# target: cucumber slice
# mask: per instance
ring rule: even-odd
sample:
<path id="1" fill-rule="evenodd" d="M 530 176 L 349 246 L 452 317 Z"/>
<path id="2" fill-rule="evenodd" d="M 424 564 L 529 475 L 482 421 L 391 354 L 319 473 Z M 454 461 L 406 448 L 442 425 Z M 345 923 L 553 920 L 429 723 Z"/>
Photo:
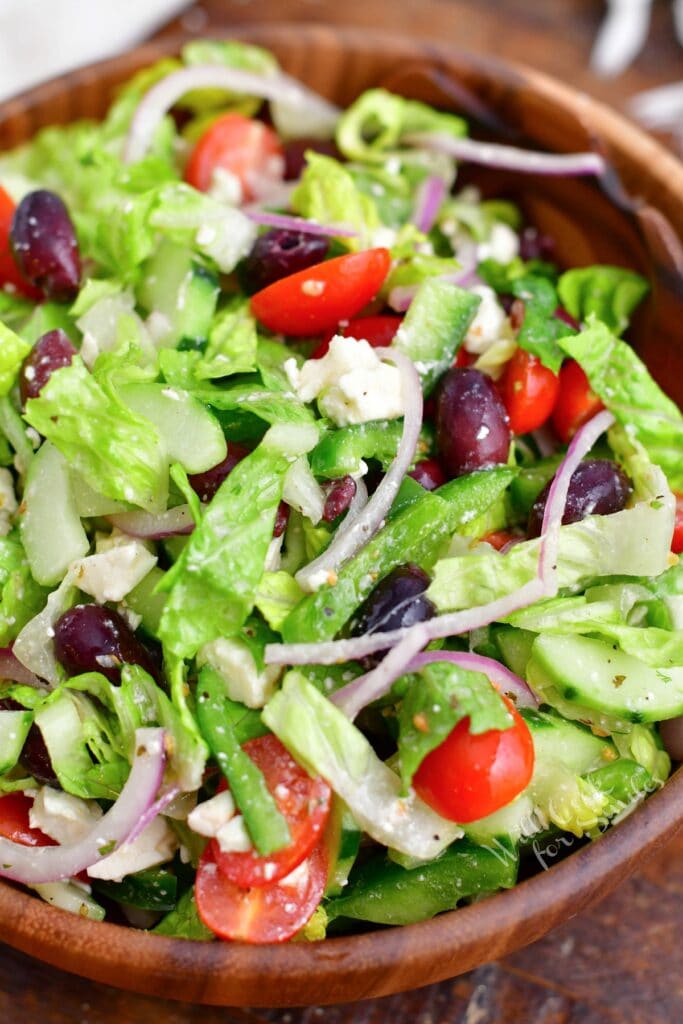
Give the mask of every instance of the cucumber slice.
<path id="1" fill-rule="evenodd" d="M 215 313 L 219 292 L 218 277 L 195 259 L 191 251 L 170 241 L 164 241 L 145 266 L 138 296 L 140 302 L 150 313 L 155 312 L 164 316 L 169 325 L 168 332 L 164 334 L 161 343 L 164 347 L 176 347 L 181 341 L 195 348 L 207 341 L 211 324 Z"/>
<path id="2" fill-rule="evenodd" d="M 75 505 L 79 516 L 83 518 L 106 516 L 126 511 L 129 507 L 124 503 L 100 494 L 91 487 L 80 474 L 71 468 L 70 472 L 71 488 Z"/>
<path id="3" fill-rule="evenodd" d="M 494 639 L 501 653 L 502 659 L 510 670 L 522 678 L 526 679 L 526 668 L 531 654 L 531 650 L 537 634 L 531 631 L 508 626 L 494 627 Z"/>
<path id="4" fill-rule="evenodd" d="M 68 466 L 60 452 L 50 442 L 45 442 L 33 458 L 27 476 L 21 521 L 21 536 L 33 577 L 40 584 L 49 586 L 61 582 L 71 562 L 87 555 L 90 545 L 80 519 L 72 489 Z"/>
<path id="5" fill-rule="evenodd" d="M 524 708 L 520 712 L 531 732 L 537 761 L 557 760 L 573 774 L 582 775 L 599 769 L 617 759 L 617 752 L 611 740 L 597 736 L 587 727 L 577 721 L 569 721 L 554 712 L 545 712 Z"/>
<path id="6" fill-rule="evenodd" d="M 568 704 L 575 708 L 577 718 L 584 718 L 584 709 L 627 722 L 647 722 L 664 720 L 683 714 L 683 667 L 655 669 L 601 641 L 582 637 L 545 634 L 535 640 L 527 670 L 527 677 L 531 686 L 552 706 L 559 697 L 564 715 Z"/>
<path id="7" fill-rule="evenodd" d="M 33 715 L 32 711 L 16 710 L 2 710 L 0 714 L 0 774 L 3 774 L 13 768 L 17 763 L 33 720 Z"/>
<path id="8" fill-rule="evenodd" d="M 119 393 L 122 401 L 135 412 L 152 422 L 157 428 L 166 446 L 170 462 L 179 462 L 188 473 L 200 473 L 212 468 L 226 457 L 227 445 L 219 422 L 205 406 L 186 391 L 155 383 L 131 383 L 121 387 Z"/>
<path id="9" fill-rule="evenodd" d="M 151 636 L 157 637 L 162 612 L 168 595 L 163 592 L 156 592 L 155 588 L 160 580 L 165 575 L 163 570 L 157 567 L 153 567 L 140 582 L 125 596 L 125 604 L 136 614 L 140 615 L 142 620 L 141 625 Z"/>

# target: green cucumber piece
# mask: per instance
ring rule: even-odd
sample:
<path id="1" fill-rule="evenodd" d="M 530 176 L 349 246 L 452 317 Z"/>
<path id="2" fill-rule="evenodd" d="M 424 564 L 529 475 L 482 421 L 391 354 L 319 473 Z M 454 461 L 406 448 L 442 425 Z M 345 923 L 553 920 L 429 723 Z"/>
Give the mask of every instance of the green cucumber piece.
<path id="1" fill-rule="evenodd" d="M 659 721 L 683 715 L 683 667 L 655 669 L 601 641 L 583 637 L 546 634 L 536 638 L 527 670 L 529 684 L 552 706 L 557 696 L 562 702 L 562 713 L 566 713 L 567 705 L 574 706 L 577 718 L 584 718 L 584 709 L 630 723 Z"/>
<path id="2" fill-rule="evenodd" d="M 331 854 L 330 859 L 331 866 L 325 896 L 332 897 L 341 895 L 357 857 L 362 834 L 351 813 L 343 802 L 333 794 L 331 811 L 326 830 L 327 843 Z"/>
<path id="3" fill-rule="evenodd" d="M 48 586 L 58 584 L 64 576 L 71 562 L 87 555 L 90 545 L 80 520 L 73 494 L 68 466 L 62 454 L 49 442 L 45 442 L 34 457 L 29 468 L 22 506 L 21 536 L 33 577 L 39 583 Z"/>
<path id="4" fill-rule="evenodd" d="M 531 650 L 537 634 L 533 632 L 509 626 L 495 626 L 493 632 L 493 636 L 501 655 L 502 659 L 509 669 L 522 678 L 526 679 L 526 668 L 531 654 Z"/>
<path id="5" fill-rule="evenodd" d="M 124 404 L 156 426 L 165 444 L 170 462 L 179 462 L 188 473 L 200 473 L 212 468 L 227 456 L 227 444 L 218 420 L 200 401 L 186 391 L 155 383 L 132 383 L 121 386 L 119 393 Z"/>
<path id="6" fill-rule="evenodd" d="M 552 711 L 546 712 L 527 708 L 519 710 L 532 735 L 536 760 L 540 762 L 551 760 L 557 760 L 573 774 L 582 775 L 600 769 L 617 758 L 617 752 L 611 740 L 597 736 L 587 727 L 580 722 L 570 721 Z"/>
<path id="7" fill-rule="evenodd" d="M 14 768 L 17 763 L 33 720 L 33 712 L 25 710 L 2 710 L 0 714 L 0 775 Z"/>
<path id="8" fill-rule="evenodd" d="M 138 296 L 140 302 L 148 311 L 162 314 L 169 321 L 169 331 L 161 343 L 167 347 L 176 347 L 181 341 L 195 348 L 207 341 L 211 324 L 215 313 L 220 290 L 217 276 L 197 261 L 190 250 L 166 240 L 161 245 L 145 266 Z"/>
<path id="9" fill-rule="evenodd" d="M 166 593 L 156 591 L 156 586 L 165 574 L 163 570 L 155 566 L 150 571 L 125 597 L 125 603 L 135 614 L 140 615 L 142 620 L 141 624 L 145 631 L 153 637 L 157 637 L 162 613 L 167 597 Z"/>

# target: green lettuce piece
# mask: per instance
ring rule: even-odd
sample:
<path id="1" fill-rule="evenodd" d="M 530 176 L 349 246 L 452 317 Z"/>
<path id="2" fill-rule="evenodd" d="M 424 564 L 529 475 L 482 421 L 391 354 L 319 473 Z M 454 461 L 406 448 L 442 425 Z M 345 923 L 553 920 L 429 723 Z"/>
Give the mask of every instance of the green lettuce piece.
<path id="1" fill-rule="evenodd" d="M 522 225 L 522 216 L 518 207 L 508 200 L 496 199 L 471 200 L 461 194 L 447 198 L 440 208 L 437 223 L 447 235 L 453 232 L 453 226 L 458 225 L 464 227 L 476 242 L 484 242 L 489 240 L 493 228 L 496 223 L 503 223 L 517 231 Z M 513 262 L 523 265 L 521 259 Z M 500 267 L 509 265 L 495 264 Z"/>
<path id="2" fill-rule="evenodd" d="M 489 258 L 478 263 L 477 272 L 487 285 L 499 293 L 507 294 L 512 293 L 516 281 L 529 278 L 548 280 L 552 284 L 556 282 L 557 273 L 555 265 L 539 260 L 524 261 L 517 257 L 508 263 L 502 263 L 496 260 Z"/>
<path id="3" fill-rule="evenodd" d="M 267 549 L 271 540 L 277 507 L 281 499 L 284 477 L 290 463 L 287 458 L 265 442 L 239 463 L 223 483 L 206 509 L 202 521 L 191 536 L 177 561 L 165 576 L 162 585 L 169 595 L 161 616 L 159 635 L 165 647 L 178 657 L 193 657 L 202 645 L 220 636 L 232 636 L 239 630 L 253 607 L 257 588 L 261 578 Z"/>
<path id="4" fill-rule="evenodd" d="M 520 347 L 538 357 L 542 364 L 557 375 L 564 358 L 564 354 L 558 343 L 558 339 L 572 333 L 572 329 L 565 323 L 554 315 L 558 304 L 557 293 L 552 283 L 546 278 L 539 276 L 524 276 L 512 281 L 512 293 L 523 301 L 525 309 L 524 320 L 516 338 Z"/>
<path id="5" fill-rule="evenodd" d="M 579 334 L 561 339 L 560 345 L 566 354 L 578 362 L 588 377 L 591 387 L 631 437 L 637 439 L 647 451 L 651 459 L 663 469 L 673 490 L 683 490 L 683 414 L 658 386 L 642 361 L 628 344 L 616 337 L 606 325 L 590 315 L 585 329 Z"/>
<path id="6" fill-rule="evenodd" d="M 273 696 L 262 713 L 263 720 L 293 755 L 309 770 L 323 777 L 348 807 L 359 826 L 379 843 L 425 861 L 438 856 L 461 832 L 457 825 L 443 819 L 413 794 L 401 796 L 401 780 L 376 754 L 366 737 L 298 671 L 289 671 L 281 689 Z"/>
<path id="7" fill-rule="evenodd" d="M 6 396 L 9 392 L 17 379 L 20 365 L 30 349 L 30 345 L 0 321 L 0 397 Z"/>
<path id="8" fill-rule="evenodd" d="M 324 224 L 342 224 L 357 231 L 358 235 L 354 237 L 340 237 L 336 240 L 347 249 L 354 251 L 371 247 L 373 233 L 382 226 L 374 201 L 358 189 L 350 173 L 340 162 L 328 156 L 310 151 L 306 155 L 307 165 L 300 182 L 290 198 L 291 209 L 297 214 Z"/>
<path id="9" fill-rule="evenodd" d="M 209 335 L 207 347 L 195 369 L 195 375 L 198 380 L 209 380 L 239 373 L 250 373 L 256 368 L 257 346 L 258 339 L 255 320 L 250 313 L 248 301 L 238 300 L 232 302 L 215 316 Z"/>
<path id="10" fill-rule="evenodd" d="M 459 264 L 450 257 L 435 256 L 422 253 L 409 251 L 407 259 L 403 259 L 393 267 L 382 288 L 382 294 L 387 295 L 394 288 L 418 285 L 430 278 L 451 275 L 458 269 Z M 424 243 L 424 235 L 420 240 Z"/>
<path id="11" fill-rule="evenodd" d="M 656 731 L 656 726 L 643 723 L 636 723 L 627 733 L 614 733 L 613 740 L 621 758 L 630 759 L 645 768 L 657 785 L 663 785 L 670 775 L 671 769 L 671 759 L 662 746 L 662 742 Z"/>
<path id="12" fill-rule="evenodd" d="M 198 914 L 194 892 L 194 887 L 184 893 L 180 898 L 174 910 L 170 911 L 152 930 L 154 934 L 158 934 L 176 938 L 207 942 L 215 940 L 215 935 L 201 920 Z"/>
<path id="13" fill-rule="evenodd" d="M 406 792 L 422 760 L 443 741 L 463 718 L 470 717 L 469 732 L 475 735 L 491 730 L 505 730 L 513 724 L 513 720 L 501 697 L 483 674 L 466 670 L 452 663 L 444 661 L 431 663 L 421 669 L 409 687 L 400 709 L 398 745 L 401 775 Z"/>
<path id="14" fill-rule="evenodd" d="M 47 598 L 48 590 L 34 582 L 18 532 L 15 528 L 6 537 L 0 537 L 0 647 L 7 647 L 17 636 L 21 630 L 43 607 Z"/>
<path id="15" fill-rule="evenodd" d="M 418 101 L 406 99 L 382 89 L 366 90 L 342 115 L 337 125 L 336 140 L 338 147 L 347 159 L 363 162 L 384 162 L 390 153 L 400 148 L 402 136 L 418 132 L 436 132 L 461 137 L 467 133 L 466 122 L 458 116 L 438 111 Z"/>
<path id="16" fill-rule="evenodd" d="M 583 323 L 592 314 L 617 335 L 621 335 L 628 325 L 632 313 L 649 291 L 649 285 L 646 279 L 634 272 L 620 267 L 605 265 L 597 265 L 588 267 L 571 269 L 560 276 L 558 283 L 558 293 L 563 305 L 574 318 Z"/>
<path id="17" fill-rule="evenodd" d="M 415 363 L 426 395 L 432 391 L 437 381 L 452 363 L 456 352 L 463 339 L 480 303 L 479 297 L 450 283 L 435 279 L 428 279 L 421 284 L 394 339 L 393 346 L 406 355 Z"/>
<path id="18" fill-rule="evenodd" d="M 283 570 L 279 570 L 275 572 L 265 572 L 262 577 L 257 587 L 254 604 L 261 613 L 268 624 L 274 630 L 279 631 L 291 611 L 305 597 L 304 592 L 291 574 Z"/>
<path id="19" fill-rule="evenodd" d="M 80 357 L 76 356 L 70 366 L 64 367 L 53 374 L 38 398 L 32 399 L 27 403 L 25 419 L 60 450 L 70 465 L 80 473 L 91 487 L 105 496 L 137 505 L 149 511 L 160 511 L 166 508 L 168 481 L 167 459 L 159 434 L 150 422 L 132 412 L 119 398 L 111 385 L 101 384 L 86 369 Z"/>
<path id="20" fill-rule="evenodd" d="M 220 412 L 250 413 L 269 424 L 286 423 L 313 423 L 315 418 L 310 408 L 289 393 L 270 390 L 258 382 L 229 384 L 221 388 L 205 383 L 200 385 L 192 391 L 196 398 Z"/>
<path id="21" fill-rule="evenodd" d="M 263 48 L 233 40 L 197 39 L 185 44 L 180 52 L 183 62 L 186 66 L 203 65 L 216 65 L 239 69 L 266 76 L 277 72 L 278 64 L 274 56 Z M 180 100 L 179 106 L 210 117 L 229 109 L 250 117 L 257 113 L 262 104 L 262 99 L 215 88 L 194 89 Z M 196 137 L 193 130 L 190 137 Z M 183 134 L 188 135 L 187 129 Z"/>

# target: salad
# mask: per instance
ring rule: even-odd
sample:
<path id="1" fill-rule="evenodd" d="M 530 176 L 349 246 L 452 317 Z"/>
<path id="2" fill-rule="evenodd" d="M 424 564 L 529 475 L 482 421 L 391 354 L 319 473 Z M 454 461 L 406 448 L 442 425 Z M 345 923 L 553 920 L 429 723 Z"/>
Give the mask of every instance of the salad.
<path id="1" fill-rule="evenodd" d="M 603 176 L 605 161 L 594 152 L 559 156 L 473 141 L 462 118 L 376 88 L 341 111 L 283 73 L 269 52 L 237 42 L 197 41 L 135 76 L 120 92 L 104 121 L 48 129 L 0 161 L 0 875 L 63 909 L 177 937 L 268 942 L 316 940 L 358 928 L 410 924 L 513 885 L 529 860 L 547 866 L 550 850 L 593 839 L 664 783 L 683 752 L 683 418 L 623 337 L 649 283 L 630 269 L 604 265 L 561 269 L 553 259 L 553 242 L 528 225 L 515 205 L 457 181 L 463 162 L 521 172 Z"/>

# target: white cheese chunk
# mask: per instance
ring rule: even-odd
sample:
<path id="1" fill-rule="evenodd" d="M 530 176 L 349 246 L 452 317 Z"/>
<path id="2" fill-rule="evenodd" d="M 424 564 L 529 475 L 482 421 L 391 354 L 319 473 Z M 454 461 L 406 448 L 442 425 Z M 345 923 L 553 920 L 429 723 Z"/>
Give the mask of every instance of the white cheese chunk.
<path id="1" fill-rule="evenodd" d="M 500 222 L 493 223 L 488 240 L 478 245 L 477 250 L 478 261 L 483 261 L 487 259 L 491 259 L 503 264 L 509 263 L 519 255 L 519 238 L 516 232 L 507 224 Z"/>
<path id="2" fill-rule="evenodd" d="M 242 852 L 248 852 L 252 847 L 251 840 L 244 824 L 244 820 L 241 815 L 237 815 L 232 818 L 218 830 L 216 837 L 220 848 L 223 853 Z"/>
<path id="3" fill-rule="evenodd" d="M 200 647 L 197 657 L 197 665 L 209 664 L 225 681 L 227 695 L 233 700 L 238 701 L 251 708 L 263 708 L 274 692 L 275 684 L 282 670 L 279 666 L 267 666 L 260 672 L 253 656 L 246 643 L 238 638 L 219 638 Z"/>
<path id="4" fill-rule="evenodd" d="M 233 817 L 235 810 L 235 804 L 230 792 L 225 790 L 212 798 L 197 805 L 188 815 L 187 822 L 191 830 L 200 835 L 210 838 L 215 838 L 220 829 Z"/>
<path id="5" fill-rule="evenodd" d="M 85 800 L 45 785 L 39 789 L 29 813 L 29 822 L 32 828 L 37 828 L 60 844 L 69 845 L 76 843 L 85 835 L 102 816 L 102 810 L 96 802 Z"/>
<path id="6" fill-rule="evenodd" d="M 316 399 L 321 412 L 340 427 L 380 419 L 394 419 L 403 415 L 404 411 L 401 376 L 397 368 L 381 360 L 366 340 L 336 336 L 331 340 L 328 352 L 323 358 L 307 360 L 299 371 L 289 360 L 285 365 L 290 381 L 300 400 L 307 402 Z"/>
<path id="7" fill-rule="evenodd" d="M 498 341 L 512 337 L 512 329 L 504 310 L 498 301 L 495 291 L 486 285 L 479 285 L 470 290 L 481 298 L 481 303 L 464 339 L 464 346 L 467 351 L 477 354 L 481 354 Z"/>
<path id="8" fill-rule="evenodd" d="M 9 533 L 12 526 L 12 520 L 17 510 L 17 503 L 12 476 L 9 470 L 2 468 L 0 470 L 0 536 L 5 536 Z"/>
<path id="9" fill-rule="evenodd" d="M 91 595 L 100 604 L 110 601 L 120 602 L 149 573 L 158 559 L 150 553 L 142 541 L 134 538 L 128 538 L 125 542 L 117 542 L 94 554 L 74 561 L 70 566 L 76 586 L 85 593 Z"/>
<path id="10" fill-rule="evenodd" d="M 165 863 L 171 859 L 179 845 L 178 838 L 162 816 L 157 816 L 132 843 L 125 843 L 111 854 L 88 869 L 87 873 L 91 877 L 105 880 L 120 881 L 126 876 Z"/>

